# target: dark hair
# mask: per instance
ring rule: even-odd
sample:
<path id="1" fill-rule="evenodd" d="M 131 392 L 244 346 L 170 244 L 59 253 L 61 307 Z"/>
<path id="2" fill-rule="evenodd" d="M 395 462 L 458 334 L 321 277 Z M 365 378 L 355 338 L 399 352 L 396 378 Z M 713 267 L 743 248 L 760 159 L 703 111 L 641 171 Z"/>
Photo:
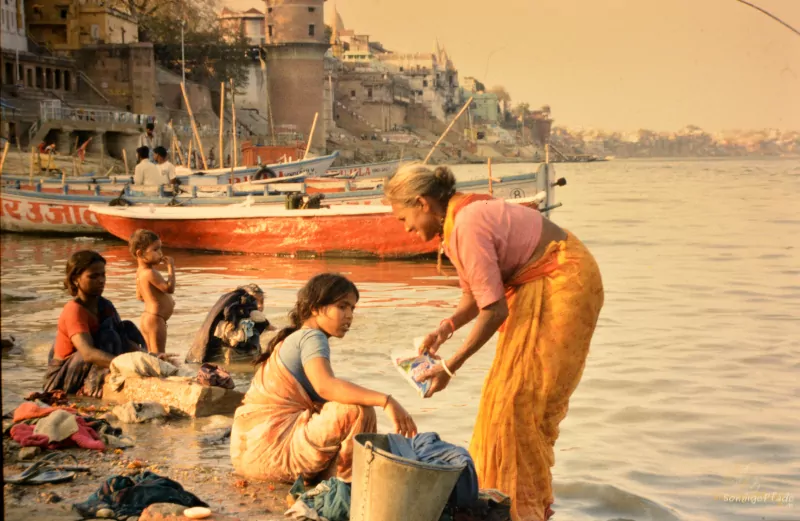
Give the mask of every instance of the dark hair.
<path id="1" fill-rule="evenodd" d="M 146 125 L 146 129 L 149 130 L 154 130 L 155 126 L 154 123 L 150 122 L 149 121 Z"/>
<path id="2" fill-rule="evenodd" d="M 144 146 L 137 148 L 136 152 L 139 159 L 148 159 L 149 157 L 149 147 L 145 146 Z"/>
<path id="3" fill-rule="evenodd" d="M 137 229 L 131 236 L 129 240 L 129 249 L 133 257 L 137 258 L 136 251 L 145 249 L 155 242 L 159 240 L 158 236 L 155 232 L 145 229 Z"/>
<path id="4" fill-rule="evenodd" d="M 74 281 L 77 278 L 92 265 L 98 262 L 106 264 L 106 259 L 97 252 L 90 250 L 82 250 L 72 254 L 68 260 L 66 266 L 66 275 L 63 284 L 64 288 L 69 291 L 72 296 L 76 296 L 78 292 L 78 288 Z"/>
<path id="5" fill-rule="evenodd" d="M 360 297 L 358 290 L 353 282 L 341 275 L 333 273 L 322 273 L 313 277 L 298 291 L 296 304 L 289 313 L 290 325 L 280 330 L 271 340 L 265 352 L 255 359 L 254 366 L 267 361 L 276 347 L 290 335 L 300 329 L 305 321 L 312 317 L 314 311 L 333 304 L 344 298 L 351 293 L 355 294 L 357 301 Z"/>
<path id="6" fill-rule="evenodd" d="M 158 146 L 154 148 L 154 154 L 158 155 L 165 158 L 167 157 L 167 153 L 166 149 L 162 146 Z"/>

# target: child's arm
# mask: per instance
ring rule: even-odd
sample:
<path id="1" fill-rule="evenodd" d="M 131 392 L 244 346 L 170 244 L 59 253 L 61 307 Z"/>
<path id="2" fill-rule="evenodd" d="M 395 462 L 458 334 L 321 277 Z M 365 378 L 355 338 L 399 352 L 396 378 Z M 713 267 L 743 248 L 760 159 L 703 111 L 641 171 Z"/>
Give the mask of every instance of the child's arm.
<path id="1" fill-rule="evenodd" d="M 167 279 L 166 281 L 159 271 L 155 269 L 146 270 L 142 275 L 144 281 L 164 293 L 170 294 L 174 293 L 176 280 L 175 281 L 174 267 L 172 259 L 166 256 L 165 260 L 167 263 Z"/>

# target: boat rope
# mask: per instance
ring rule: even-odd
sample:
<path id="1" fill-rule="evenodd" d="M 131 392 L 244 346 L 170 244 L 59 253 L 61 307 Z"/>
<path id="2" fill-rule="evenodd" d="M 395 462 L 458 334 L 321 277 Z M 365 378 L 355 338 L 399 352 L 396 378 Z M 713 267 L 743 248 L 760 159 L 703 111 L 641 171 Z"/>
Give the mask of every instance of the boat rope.
<path id="1" fill-rule="evenodd" d="M 735 0 L 737 1 L 754 9 L 755 9 L 783 25 L 792 31 L 800 37 L 800 31 L 766 10 L 745 0 Z"/>

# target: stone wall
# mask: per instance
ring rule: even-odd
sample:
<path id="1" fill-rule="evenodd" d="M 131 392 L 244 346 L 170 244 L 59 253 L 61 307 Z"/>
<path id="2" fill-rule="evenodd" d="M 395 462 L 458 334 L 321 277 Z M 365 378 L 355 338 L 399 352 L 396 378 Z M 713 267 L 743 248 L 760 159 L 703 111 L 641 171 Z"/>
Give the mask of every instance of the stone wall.
<path id="1" fill-rule="evenodd" d="M 157 89 L 154 57 L 152 43 L 138 43 L 128 45 L 116 44 L 87 46 L 75 51 L 74 56 L 79 68 L 97 85 L 114 104 L 134 113 L 154 114 Z"/>
<path id="2" fill-rule="evenodd" d="M 325 79 L 323 63 L 324 46 L 312 45 L 287 45 L 269 48 L 267 56 L 268 84 L 275 125 L 293 125 L 299 133 L 307 136 L 310 132 L 315 113 L 319 113 L 319 119 L 311 146 L 317 151 L 325 148 L 324 127 L 324 99 L 323 92 Z"/>

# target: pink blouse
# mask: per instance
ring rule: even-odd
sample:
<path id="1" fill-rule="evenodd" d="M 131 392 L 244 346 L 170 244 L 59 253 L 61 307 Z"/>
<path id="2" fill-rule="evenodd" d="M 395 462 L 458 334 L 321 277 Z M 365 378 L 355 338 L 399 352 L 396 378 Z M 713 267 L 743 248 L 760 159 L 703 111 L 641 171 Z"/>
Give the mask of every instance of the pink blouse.
<path id="1" fill-rule="evenodd" d="M 540 239 L 544 219 L 539 211 L 517 204 L 511 204 L 499 199 L 477 201 L 465 206 L 456 216 L 449 242 L 446 246 L 446 253 L 457 269 L 462 288 L 472 294 L 480 310 L 500 300 L 505 294 L 504 283 L 508 282 L 515 272 L 529 261 Z"/>

